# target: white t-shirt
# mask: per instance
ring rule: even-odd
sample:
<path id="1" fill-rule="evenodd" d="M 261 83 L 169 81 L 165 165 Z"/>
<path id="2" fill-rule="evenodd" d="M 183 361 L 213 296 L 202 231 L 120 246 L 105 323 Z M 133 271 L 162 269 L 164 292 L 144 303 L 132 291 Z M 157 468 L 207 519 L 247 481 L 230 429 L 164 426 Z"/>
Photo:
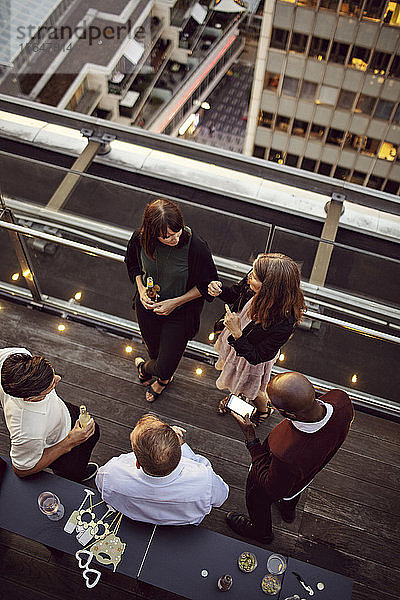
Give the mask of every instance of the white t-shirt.
<path id="1" fill-rule="evenodd" d="M 44 450 L 56 444 L 66 437 L 71 429 L 71 420 L 69 412 L 66 406 L 53 389 L 43 400 L 35 402 L 26 401 L 6 394 L 0 384 L 0 400 L 4 411 L 5 421 L 10 434 L 11 442 L 10 454 L 13 465 L 20 470 L 28 470 L 34 467 L 41 458 Z M 0 350 L 0 372 L 7 357 L 15 353 L 31 353 L 24 348 L 8 348 Z"/>
<path id="2" fill-rule="evenodd" d="M 182 456 L 178 466 L 168 475 L 159 477 L 151 476 L 136 466 L 136 458 L 133 452 L 115 457 L 99 469 L 96 478 L 96 484 L 104 500 L 116 509 L 132 519 L 162 525 L 184 525 L 191 524 L 198 525 L 214 506 L 220 507 L 228 496 L 229 487 L 213 470 L 207 458 L 194 453 L 186 442 L 181 446 Z"/>

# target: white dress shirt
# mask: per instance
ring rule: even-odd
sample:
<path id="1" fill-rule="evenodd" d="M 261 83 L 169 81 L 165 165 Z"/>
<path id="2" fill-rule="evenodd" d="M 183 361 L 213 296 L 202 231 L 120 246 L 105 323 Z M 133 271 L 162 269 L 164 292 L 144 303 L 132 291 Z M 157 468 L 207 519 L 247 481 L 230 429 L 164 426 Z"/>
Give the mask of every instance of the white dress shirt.
<path id="1" fill-rule="evenodd" d="M 54 389 L 40 401 L 32 402 L 6 394 L 0 384 L 0 399 L 4 412 L 6 424 L 10 434 L 11 442 L 10 456 L 13 464 L 18 470 L 28 470 L 34 467 L 40 460 L 45 449 L 56 444 L 67 436 L 71 429 L 71 418 L 68 410 L 63 401 L 59 398 Z M 0 372 L 7 357 L 15 353 L 31 353 L 24 348 L 7 348 L 0 350 Z"/>
<path id="2" fill-rule="evenodd" d="M 229 488 L 219 475 L 215 474 L 210 463 L 205 457 L 195 454 L 185 442 L 181 447 L 182 457 L 177 467 L 168 475 L 160 477 L 151 476 L 136 466 L 136 457 L 133 452 L 115 457 L 99 469 L 96 479 L 96 484 L 104 500 L 125 515 L 135 520 L 162 525 L 198 525 L 214 506 L 220 507 L 228 496 Z"/>

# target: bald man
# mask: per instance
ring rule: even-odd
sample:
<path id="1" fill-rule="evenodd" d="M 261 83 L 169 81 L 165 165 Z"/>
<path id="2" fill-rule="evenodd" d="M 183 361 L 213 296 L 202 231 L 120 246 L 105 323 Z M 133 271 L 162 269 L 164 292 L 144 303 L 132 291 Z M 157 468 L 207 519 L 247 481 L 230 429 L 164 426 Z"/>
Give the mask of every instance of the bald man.
<path id="1" fill-rule="evenodd" d="M 256 436 L 255 429 L 248 416 L 244 419 L 232 413 L 243 431 L 246 445 L 252 457 L 252 463 L 246 485 L 246 503 L 249 516 L 231 512 L 227 514 L 226 520 L 231 529 L 244 537 L 255 539 L 265 544 L 270 543 L 274 537 L 272 530 L 271 506 L 275 501 L 283 521 L 290 523 L 295 520 L 295 508 L 299 500 L 301 492 L 309 485 L 314 477 L 332 458 L 346 438 L 354 415 L 353 407 L 349 396 L 341 390 L 332 390 L 316 400 L 314 388 L 305 376 L 295 372 L 289 372 L 275 376 L 266 387 L 270 407 L 278 411 L 284 418 L 271 432 L 262 444 Z"/>

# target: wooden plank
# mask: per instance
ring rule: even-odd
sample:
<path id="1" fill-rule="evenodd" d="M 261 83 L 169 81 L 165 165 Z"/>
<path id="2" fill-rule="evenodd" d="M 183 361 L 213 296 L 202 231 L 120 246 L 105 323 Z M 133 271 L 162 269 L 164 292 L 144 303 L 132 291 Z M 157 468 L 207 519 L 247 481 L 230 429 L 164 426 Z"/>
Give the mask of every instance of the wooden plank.
<path id="1" fill-rule="evenodd" d="M 389 563 L 385 566 L 377 563 L 364 560 L 336 548 L 332 544 L 336 543 L 332 540 L 330 546 L 314 542 L 299 536 L 293 557 L 349 577 L 354 581 L 361 584 L 370 590 L 369 600 L 386 596 L 391 600 L 398 600 L 397 590 L 400 589 L 399 571 L 395 570 Z"/>
<path id="2" fill-rule="evenodd" d="M 356 411 L 356 416 L 353 422 L 351 429 L 358 432 L 363 433 L 377 439 L 396 444 L 400 444 L 400 424 L 385 418 L 382 418 L 359 411 Z"/>
<path id="3" fill-rule="evenodd" d="M 393 588 L 393 593 L 387 594 L 380 590 L 377 592 L 373 592 L 370 587 L 358 582 L 354 582 L 353 587 L 352 596 L 352 600 L 375 600 L 377 597 L 380 600 L 398 600 L 398 596 L 397 591 Z"/>
<path id="4" fill-rule="evenodd" d="M 368 527 L 364 530 L 352 527 L 352 523 L 340 523 L 335 520 L 322 517 L 305 511 L 301 522 L 300 535 L 314 543 L 331 546 L 338 549 L 343 549 L 346 553 L 387 567 L 388 562 L 386 553 L 382 551 L 382 539 L 379 528 L 375 527 L 374 523 L 368 523 Z M 394 555 L 400 551 L 400 544 L 399 540 L 395 540 L 391 545 L 391 551 Z"/>
<path id="5" fill-rule="evenodd" d="M 313 514 L 335 522 L 351 526 L 355 532 L 363 532 L 368 531 L 378 533 L 382 541 L 390 542 L 390 544 L 396 543 L 398 539 L 398 532 L 394 526 L 394 518 L 392 514 L 383 512 L 378 509 L 361 505 L 351 499 L 342 498 L 323 492 L 311 488 L 308 493 L 304 510 Z"/>
<path id="6" fill-rule="evenodd" d="M 392 512 L 395 515 L 400 515 L 400 505 L 398 491 L 385 488 L 382 494 L 382 486 L 368 481 L 362 481 L 349 475 L 339 474 L 332 470 L 325 468 L 316 476 L 309 489 L 316 489 L 346 499 L 350 498 L 354 501 L 360 504 L 388 512 Z"/>
<path id="7" fill-rule="evenodd" d="M 342 446 L 343 449 L 366 458 L 371 458 L 389 465 L 398 466 L 399 464 L 400 452 L 400 445 L 375 438 L 372 441 L 370 436 L 360 432 L 350 431 L 349 435 Z M 400 426 L 399 428 L 399 435 L 400 433 Z"/>
<path id="8" fill-rule="evenodd" d="M 339 474 L 350 475 L 361 480 L 365 479 L 369 482 L 391 490 L 395 490 L 399 488 L 400 478 L 400 468 L 371 459 L 367 459 L 362 456 L 349 452 L 341 448 L 329 463 L 329 470 L 333 470 Z"/>

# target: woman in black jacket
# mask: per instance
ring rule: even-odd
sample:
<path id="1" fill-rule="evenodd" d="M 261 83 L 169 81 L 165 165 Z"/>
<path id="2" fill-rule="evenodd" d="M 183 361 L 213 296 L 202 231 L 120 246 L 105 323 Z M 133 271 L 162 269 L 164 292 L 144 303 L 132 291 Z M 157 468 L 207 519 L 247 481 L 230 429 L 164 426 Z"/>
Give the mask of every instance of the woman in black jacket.
<path id="1" fill-rule="evenodd" d="M 135 361 L 140 382 L 147 386 L 146 399 L 149 403 L 155 401 L 170 382 L 186 347 L 188 340 L 196 335 L 200 322 L 200 314 L 205 300 L 210 301 L 214 300 L 207 292 L 207 285 L 210 279 L 217 279 L 217 274 L 208 245 L 185 225 L 182 213 L 176 204 L 168 200 L 160 198 L 148 204 L 144 212 L 141 229 L 133 234 L 128 244 L 125 260 L 131 281 L 137 288 L 135 303 L 138 322 L 150 359 L 146 361 L 141 357 L 137 357 Z M 153 281 L 157 293 L 156 301 L 148 295 L 147 287 L 150 277 Z"/>
<path id="2" fill-rule="evenodd" d="M 233 308 L 239 312 L 233 314 L 227 305 L 224 320 L 225 328 L 215 344 L 219 357 L 215 367 L 222 372 L 215 383 L 219 389 L 227 389 L 232 393 L 242 393 L 256 406 L 257 410 L 253 418 L 257 424 L 268 415 L 265 390 L 271 374 L 271 370 L 281 346 L 286 343 L 292 334 L 295 326 L 300 322 L 305 308 L 303 295 L 300 286 L 300 269 L 292 259 L 282 254 L 260 254 L 254 262 L 252 270 L 241 282 L 231 287 L 226 288 L 218 281 L 209 282 L 208 291 L 211 296 L 217 296 L 228 304 L 233 304 Z M 225 413 L 226 397 L 219 404 L 218 410 L 221 415 Z"/>

